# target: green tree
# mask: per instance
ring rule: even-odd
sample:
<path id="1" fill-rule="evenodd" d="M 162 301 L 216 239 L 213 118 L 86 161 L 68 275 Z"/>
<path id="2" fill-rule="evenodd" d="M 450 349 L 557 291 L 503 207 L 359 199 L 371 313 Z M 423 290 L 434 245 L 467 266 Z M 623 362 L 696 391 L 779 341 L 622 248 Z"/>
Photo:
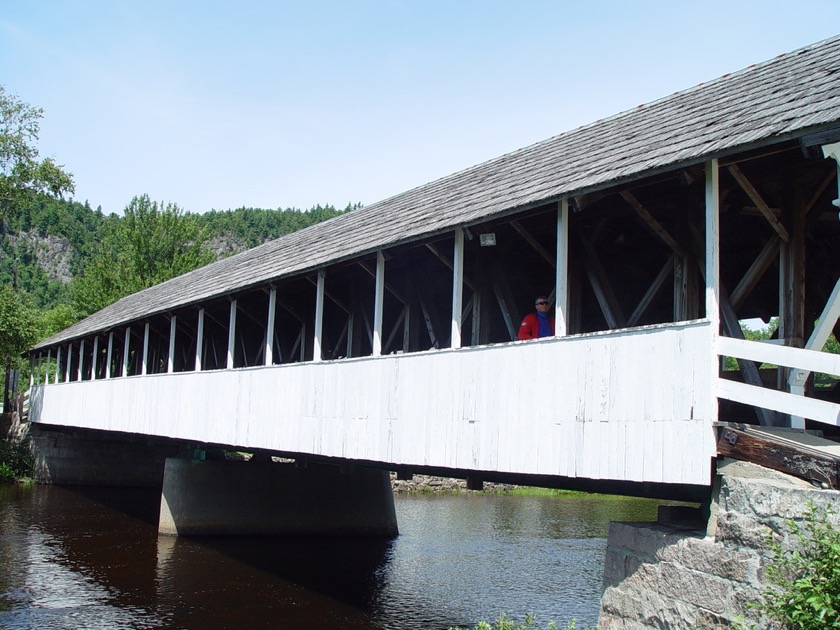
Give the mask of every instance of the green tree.
<path id="1" fill-rule="evenodd" d="M 67 328 L 80 319 L 75 307 L 69 304 L 60 304 L 50 309 L 41 313 L 38 322 L 38 339 L 45 339 Z"/>
<path id="2" fill-rule="evenodd" d="M 4 358 L 5 382 L 3 401 L 5 410 L 9 410 L 10 394 L 10 378 L 13 370 L 22 367 L 21 354 L 35 343 L 38 333 L 36 313 L 27 302 L 23 294 L 16 291 L 9 285 L 3 285 L 0 289 L 0 354 Z"/>
<path id="3" fill-rule="evenodd" d="M 57 197 L 74 191 L 72 176 L 50 158 L 40 159 L 37 144 L 43 110 L 24 103 L 17 97 L 7 93 L 4 87 L 0 85 L 0 232 L 5 233 L 8 221 L 13 218 L 18 208 L 40 194 L 47 194 Z M 19 354 L 36 340 L 35 316 L 31 309 L 20 296 L 15 295 L 14 280 L 11 287 L 4 283 L 0 297 L 0 351 L 5 359 L 4 408 L 8 410 L 10 378 L 14 364 L 19 360 Z M 12 247 L 12 259 L 17 260 L 16 247 Z M 13 263 L 12 279 L 16 276 L 16 263 Z"/>
<path id="4" fill-rule="evenodd" d="M 183 213 L 176 204 L 152 202 L 147 194 L 132 198 L 122 218 L 113 215 L 106 219 L 103 238 L 96 253 L 86 264 L 82 276 L 74 280 L 73 289 L 76 308 L 81 315 L 86 315 L 105 307 L 122 297 L 185 273 L 213 261 L 215 257 L 206 244 L 206 236 L 193 215 Z"/>
<path id="5" fill-rule="evenodd" d="M 46 193 L 57 197 L 65 193 L 72 193 L 74 189 L 72 176 L 50 158 L 40 159 L 36 145 L 39 137 L 40 120 L 43 116 L 43 110 L 29 105 L 21 101 L 15 96 L 8 94 L 3 86 L 0 86 L 0 212 L 0 219 L 5 224 L 16 209 L 34 195 L 40 193 Z"/>

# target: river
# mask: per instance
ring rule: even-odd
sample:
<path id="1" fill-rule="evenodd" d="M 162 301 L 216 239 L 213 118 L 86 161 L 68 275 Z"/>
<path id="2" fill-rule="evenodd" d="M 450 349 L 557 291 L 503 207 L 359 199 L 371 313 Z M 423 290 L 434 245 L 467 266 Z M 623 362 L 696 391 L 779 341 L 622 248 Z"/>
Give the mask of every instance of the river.
<path id="1" fill-rule="evenodd" d="M 178 628 L 437 629 L 495 619 L 501 611 L 520 620 L 529 612 L 536 613 L 538 629 L 553 620 L 563 629 L 568 620 L 577 619 L 578 627 L 596 624 L 608 523 L 612 520 L 654 520 L 657 505 L 654 501 L 581 495 L 541 497 L 474 493 L 455 495 L 398 495 L 395 502 L 401 535 L 390 542 L 352 539 L 196 538 L 158 537 L 156 527 L 160 493 L 146 490 L 70 488 L 0 484 L 0 628 L 112 629 Z"/>

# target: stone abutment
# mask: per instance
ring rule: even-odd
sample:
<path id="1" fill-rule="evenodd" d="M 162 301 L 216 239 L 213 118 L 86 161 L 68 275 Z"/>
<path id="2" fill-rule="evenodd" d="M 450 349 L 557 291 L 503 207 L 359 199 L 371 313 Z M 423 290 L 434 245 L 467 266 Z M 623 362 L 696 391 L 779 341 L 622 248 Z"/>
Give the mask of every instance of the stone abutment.
<path id="1" fill-rule="evenodd" d="M 833 525 L 840 528 L 840 491 L 815 488 L 808 482 L 745 462 L 725 461 L 719 464 L 710 517 L 707 524 L 668 522 L 667 511 L 658 523 L 611 523 L 604 568 L 604 585 L 599 622 L 600 630 L 685 629 L 739 627 L 767 627 L 767 622 L 751 604 L 760 600 L 765 585 L 766 569 L 772 558 L 769 548 L 771 535 L 782 535 L 783 546 L 791 545 L 787 524 L 791 519 L 802 523 L 809 505 L 832 510 Z"/>

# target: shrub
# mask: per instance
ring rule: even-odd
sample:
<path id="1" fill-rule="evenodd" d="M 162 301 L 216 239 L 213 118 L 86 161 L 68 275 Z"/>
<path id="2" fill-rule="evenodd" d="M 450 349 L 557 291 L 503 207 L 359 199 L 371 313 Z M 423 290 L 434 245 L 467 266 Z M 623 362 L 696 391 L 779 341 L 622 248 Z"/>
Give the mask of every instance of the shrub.
<path id="1" fill-rule="evenodd" d="M 33 459 L 28 447 L 24 444 L 15 444 L 4 440 L 0 440 L 0 481 L 9 481 L 22 478 L 31 477 L 33 470 Z"/>
<path id="2" fill-rule="evenodd" d="M 756 608 L 768 617 L 788 628 L 805 630 L 831 628 L 840 628 L 840 531 L 832 526 L 830 519 L 835 512 L 830 507 L 816 508 L 813 503 L 808 503 L 802 525 L 792 520 L 787 522 L 789 544 L 784 547 L 782 537 L 773 537 L 769 545 L 774 560 L 767 570 L 767 585 Z"/>

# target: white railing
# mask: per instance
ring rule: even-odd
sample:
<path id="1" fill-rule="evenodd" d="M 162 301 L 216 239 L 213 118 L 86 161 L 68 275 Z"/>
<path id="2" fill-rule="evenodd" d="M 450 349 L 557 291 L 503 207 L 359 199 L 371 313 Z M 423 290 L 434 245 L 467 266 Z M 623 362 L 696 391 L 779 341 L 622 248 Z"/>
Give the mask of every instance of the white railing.
<path id="1" fill-rule="evenodd" d="M 700 321 L 497 345 L 264 367 L 154 375 L 52 384 L 36 388 L 32 413 L 34 422 L 169 437 L 184 440 L 406 465 L 615 480 L 706 485 L 715 452 L 711 323 Z"/>
<path id="2" fill-rule="evenodd" d="M 719 378 L 717 382 L 717 396 L 721 398 L 820 422 L 825 424 L 840 425 L 840 404 L 808 397 L 802 395 L 769 389 Z M 725 337 L 718 337 L 717 353 L 722 357 L 730 357 L 783 366 L 808 372 L 818 372 L 834 375 L 840 375 L 840 355 L 830 353 Z"/>

